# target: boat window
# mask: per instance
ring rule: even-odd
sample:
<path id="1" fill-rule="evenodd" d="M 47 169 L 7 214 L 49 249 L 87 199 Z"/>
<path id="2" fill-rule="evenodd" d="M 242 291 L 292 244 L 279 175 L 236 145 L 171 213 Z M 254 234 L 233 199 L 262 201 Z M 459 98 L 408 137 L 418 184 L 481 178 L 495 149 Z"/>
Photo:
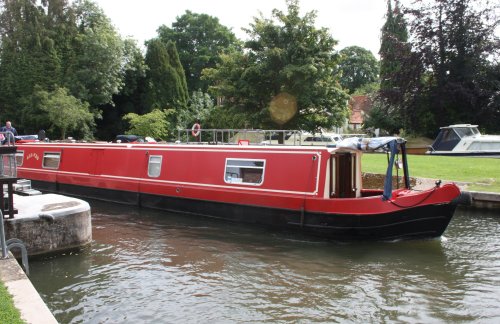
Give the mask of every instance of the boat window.
<path id="1" fill-rule="evenodd" d="M 236 159 L 226 159 L 225 176 L 225 182 L 230 183 L 256 185 L 260 185 L 263 181 L 264 170 L 265 164 L 265 160 Z"/>
<path id="2" fill-rule="evenodd" d="M 466 149 L 470 151 L 490 150 L 500 150 L 500 143 L 496 142 L 474 142 Z"/>
<path id="3" fill-rule="evenodd" d="M 456 141 L 460 139 L 460 138 L 457 134 L 453 129 L 448 129 L 444 131 L 443 138 L 443 142 L 447 142 Z"/>
<path id="4" fill-rule="evenodd" d="M 162 161 L 162 156 L 158 156 L 152 155 L 149 157 L 148 170 L 148 176 L 151 177 L 158 177 L 160 176 Z"/>
<path id="5" fill-rule="evenodd" d="M 16 155 L 16 165 L 18 166 L 22 166 L 24 158 L 24 151 L 20 150 L 22 151 L 17 151 L 15 157 Z"/>
<path id="6" fill-rule="evenodd" d="M 461 127 L 459 128 L 455 128 L 455 130 L 461 138 L 469 136 L 472 136 L 480 132 L 475 127 L 475 132 L 473 128 L 467 127 Z"/>
<path id="7" fill-rule="evenodd" d="M 43 168 L 56 169 L 60 168 L 59 167 L 60 159 L 60 153 L 58 152 L 54 153 L 44 153 L 43 162 Z"/>
<path id="8" fill-rule="evenodd" d="M 461 139 L 460 138 L 454 130 L 455 129 L 448 128 L 444 128 L 446 129 L 441 129 L 440 133 L 438 135 L 432 145 L 433 149 L 437 151 L 450 151 L 459 143 Z"/>

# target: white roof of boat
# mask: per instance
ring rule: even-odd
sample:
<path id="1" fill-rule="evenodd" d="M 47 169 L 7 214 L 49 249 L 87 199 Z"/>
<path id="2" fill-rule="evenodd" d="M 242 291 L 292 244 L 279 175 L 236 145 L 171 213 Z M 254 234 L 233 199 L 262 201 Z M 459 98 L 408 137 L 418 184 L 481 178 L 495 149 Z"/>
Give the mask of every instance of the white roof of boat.
<path id="1" fill-rule="evenodd" d="M 466 124 L 452 124 L 454 125 L 444 126 L 445 127 L 440 127 L 440 129 L 454 128 L 463 127 L 478 127 L 478 125 Z"/>

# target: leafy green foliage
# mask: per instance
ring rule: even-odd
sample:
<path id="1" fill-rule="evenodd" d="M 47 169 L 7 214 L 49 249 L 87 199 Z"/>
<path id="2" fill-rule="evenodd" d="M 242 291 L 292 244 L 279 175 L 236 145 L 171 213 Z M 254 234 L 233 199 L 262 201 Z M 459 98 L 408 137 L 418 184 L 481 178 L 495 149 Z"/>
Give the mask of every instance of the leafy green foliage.
<path id="1" fill-rule="evenodd" d="M 365 120 L 364 125 L 363 124 L 364 129 L 380 129 L 384 130 L 390 134 L 394 134 L 398 132 L 401 124 L 398 118 L 399 115 L 398 112 L 392 109 L 394 106 L 380 104 L 382 102 L 378 100 L 374 100 L 370 114 Z"/>
<path id="2" fill-rule="evenodd" d="M 168 110 L 153 109 L 151 112 L 143 115 L 139 115 L 134 113 L 128 113 L 122 118 L 130 124 L 130 128 L 125 134 L 130 134 L 142 136 L 146 137 L 147 136 L 152 137 L 156 139 L 164 139 L 168 138 L 172 134 L 169 134 L 170 124 L 168 118 L 174 111 L 170 109 Z"/>
<path id="3" fill-rule="evenodd" d="M 165 46 L 159 39 L 154 39 L 148 42 L 148 46 L 145 61 L 148 67 L 146 75 L 146 106 L 150 109 L 163 109 L 166 107 L 173 107 L 177 110 L 187 107 L 187 92 L 184 74 L 178 61 L 178 57 L 175 53 L 175 46 L 171 41 Z"/>
<path id="4" fill-rule="evenodd" d="M 125 114 L 130 113 L 144 114 L 147 110 L 144 106 L 143 99 L 147 66 L 146 66 L 142 52 L 137 46 L 136 41 L 132 39 L 124 39 L 124 53 L 123 60 L 121 64 L 121 72 L 124 82 L 124 86 L 120 89 L 119 93 L 113 96 L 113 103 L 102 106 L 103 110 L 103 116 L 102 120 L 97 120 L 97 130 L 96 137 L 102 139 L 113 139 L 119 134 L 123 134 L 127 125 L 122 119 Z"/>
<path id="5" fill-rule="evenodd" d="M 358 46 L 352 46 L 342 49 L 340 52 L 341 57 L 339 63 L 339 69 L 341 72 L 340 83 L 344 88 L 348 89 L 350 94 L 352 94 L 362 87 L 372 83 L 378 80 L 379 66 L 378 61 L 370 51 Z"/>
<path id="6" fill-rule="evenodd" d="M 398 86 L 397 80 L 395 80 L 394 74 L 402 72 L 403 68 L 403 58 L 410 53 L 410 47 L 408 43 L 408 36 L 407 23 L 402 12 L 399 7 L 399 2 L 395 0 L 396 5 L 393 11 L 392 6 L 392 0 L 388 0 L 386 19 L 386 21 L 382 28 L 381 45 L 379 53 L 381 58 L 380 69 L 381 89 L 383 90 L 394 91 Z"/>
<path id="7" fill-rule="evenodd" d="M 384 28 L 383 33 L 381 52 L 382 59 L 380 100 L 382 109 L 386 114 L 393 113 L 393 119 L 403 128 L 411 133 L 433 136 L 440 126 L 456 123 L 477 123 L 490 132 L 499 131 L 500 107 L 498 97 L 500 90 L 500 71 L 497 59 L 500 55 L 500 43 L 494 33 L 497 23 L 493 17 L 494 6 L 487 1 L 457 0 L 434 0 L 425 2 L 415 2 L 413 8 L 403 10 L 407 17 L 411 17 L 410 24 L 412 52 L 405 46 L 407 37 L 401 28 L 390 34 Z M 393 22 L 403 14 L 397 6 L 392 13 L 389 5 L 388 21 L 387 26 L 399 26 Z M 397 38 L 401 40 L 390 46 L 384 45 L 384 39 L 388 39 L 387 45 Z M 395 36 L 385 38 L 384 33 Z"/>
<path id="8" fill-rule="evenodd" d="M 209 85 L 207 81 L 201 79 L 201 73 L 204 68 L 208 68 L 215 67 L 216 63 L 220 62 L 219 55 L 224 52 L 231 46 L 237 46 L 238 42 L 234 34 L 226 27 L 220 24 L 218 18 L 213 17 L 206 14 L 198 14 L 187 10 L 184 14 L 176 19 L 171 28 L 164 25 L 160 26 L 158 30 L 159 39 L 166 45 L 170 41 L 174 42 L 178 50 L 180 61 L 185 71 L 189 93 L 199 90 L 206 92 Z"/>
<path id="9" fill-rule="evenodd" d="M 112 97 L 123 85 L 123 76 L 121 72 L 123 57 L 123 44 L 109 20 L 95 3 L 87 0 L 80 0 L 70 4 L 64 0 L 41 1 L 19 0 L 21 1 L 1 1 L 0 15 L 0 100 L 4 116 L 15 121 L 20 131 L 32 129 L 30 122 L 35 118 L 29 114 L 36 110 L 31 104 L 37 100 L 34 94 L 40 90 L 51 92 L 60 87 L 66 88 L 72 96 L 89 103 L 94 114 L 98 115 L 97 106 L 112 102 Z M 42 123 L 49 120 L 42 117 L 36 119 Z M 41 124 L 40 127 L 46 128 L 50 126 Z M 38 114 L 46 112 L 38 110 Z M 18 116 L 24 116 L 20 121 Z"/>
<path id="10" fill-rule="evenodd" d="M 248 119 L 248 115 L 242 110 L 237 107 L 233 106 L 215 106 L 210 112 L 210 114 L 203 124 L 202 123 L 203 128 L 214 128 L 223 129 L 227 128 L 242 129 L 247 129 L 251 128 L 251 123 Z"/>
<path id="11" fill-rule="evenodd" d="M 186 79 L 183 68 L 179 59 L 179 56 L 174 42 L 168 42 L 166 46 L 168 58 L 169 58 L 169 65 L 175 70 L 177 79 L 178 79 L 175 85 L 176 87 L 175 91 L 177 98 L 175 99 L 178 106 L 181 107 L 185 107 L 189 98 L 188 93 Z"/>
<path id="12" fill-rule="evenodd" d="M 88 103 L 82 101 L 69 94 L 67 89 L 63 88 L 56 88 L 53 92 L 39 91 L 36 94 L 39 104 L 40 110 L 45 112 L 48 120 L 51 124 L 49 131 L 54 133 L 58 130 L 61 136 L 61 139 L 65 139 L 68 132 L 76 131 L 77 130 L 87 138 L 92 137 L 92 129 L 95 125 L 93 113 L 89 111 L 89 107 Z"/>
<path id="13" fill-rule="evenodd" d="M 405 106 L 400 104 L 405 99 L 404 94 L 405 90 L 409 87 L 408 80 L 404 78 L 405 73 L 412 73 L 412 68 L 420 65 L 416 60 L 412 61 L 411 46 L 408 42 L 408 37 L 407 22 L 399 5 L 398 0 L 395 0 L 395 8 L 393 9 L 392 4 L 393 0 L 388 0 L 387 5 L 386 22 L 382 28 L 381 45 L 379 53 L 380 57 L 380 83 L 379 96 L 375 99 L 376 105 L 370 116 L 366 126 L 371 125 L 376 128 L 381 128 L 393 133 L 398 129 L 402 128 L 406 129 L 408 124 L 408 115 Z"/>
<path id="14" fill-rule="evenodd" d="M 204 125 L 204 121 L 208 121 L 209 116 L 214 107 L 213 100 L 208 93 L 204 93 L 199 90 L 193 92 L 190 98 L 187 109 L 182 110 L 178 114 L 178 128 L 183 129 L 190 128 L 192 124 L 198 121 L 202 122 L 202 125 Z M 205 125 L 203 128 L 207 128 Z"/>
<path id="15" fill-rule="evenodd" d="M 367 83 L 358 88 L 354 91 L 352 95 L 354 96 L 357 95 L 364 95 L 377 94 L 380 89 L 380 83 L 376 81 L 375 82 Z"/>
<path id="16" fill-rule="evenodd" d="M 312 131 L 321 127 L 328 128 L 343 124 L 348 113 L 347 102 L 348 97 L 338 84 L 338 77 L 335 73 L 337 66 L 338 56 L 333 49 L 337 42 L 331 37 L 326 29 L 318 29 L 314 26 L 315 12 L 308 13 L 303 17 L 299 16 L 298 0 L 289 0 L 287 14 L 275 9 L 272 14 L 273 18 L 269 19 L 262 17 L 256 18 L 247 31 L 251 39 L 246 43 L 244 53 L 236 50 L 221 56 L 221 62 L 215 68 L 204 70 L 204 78 L 213 82 L 210 91 L 217 96 L 224 98 L 223 105 L 229 112 L 239 115 L 244 115 L 249 127 L 274 128 L 299 128 Z M 296 98 L 298 113 L 286 122 L 278 124 L 272 120 L 269 108 L 272 99 L 283 93 L 288 93 Z"/>
<path id="17" fill-rule="evenodd" d="M 405 106 L 417 113 L 426 109 L 424 105 L 431 106 L 435 127 L 461 122 L 477 123 L 491 131 L 500 131 L 500 125 L 497 121 L 500 116 L 500 108 L 497 101 L 500 88 L 500 79 L 498 57 L 500 57 L 500 43 L 495 35 L 498 22 L 494 17 L 495 6 L 487 1 L 475 0 L 435 0 L 427 4 L 407 11 L 413 17 L 411 29 L 415 51 L 423 68 L 422 77 L 412 81 L 420 92 L 419 97 L 413 96 L 414 88 L 404 92 L 407 98 Z M 421 97 L 425 98 L 425 102 L 421 102 Z M 410 74 L 409 79 L 416 76 Z M 418 122 L 417 114 L 414 122 Z"/>
<path id="18" fill-rule="evenodd" d="M 96 4 L 88 0 L 80 0 L 75 3 L 75 18 L 77 22 L 78 32 L 73 42 L 73 48 L 75 51 L 74 63 L 70 66 L 72 74 L 65 76 L 69 79 L 64 84 L 71 92 L 74 96 L 86 101 L 93 107 L 99 105 L 110 103 L 114 94 L 118 93 L 119 89 L 123 86 L 123 80 L 121 72 L 121 67 L 123 55 L 123 42 L 114 29 L 110 21 Z"/>
<path id="19" fill-rule="evenodd" d="M 0 90 L 0 104 L 6 118 L 14 119 L 18 108 L 19 100 L 30 95 L 35 85 L 47 80 L 44 74 L 44 67 L 38 59 L 45 57 L 45 63 L 49 63 L 51 72 L 58 71 L 57 60 L 50 61 L 53 57 L 52 44 L 47 41 L 47 31 L 43 25 L 44 15 L 28 0 L 8 1 L 2 3 L 2 10 L 0 14 L 0 33 L 1 37 L 0 48 Z"/>

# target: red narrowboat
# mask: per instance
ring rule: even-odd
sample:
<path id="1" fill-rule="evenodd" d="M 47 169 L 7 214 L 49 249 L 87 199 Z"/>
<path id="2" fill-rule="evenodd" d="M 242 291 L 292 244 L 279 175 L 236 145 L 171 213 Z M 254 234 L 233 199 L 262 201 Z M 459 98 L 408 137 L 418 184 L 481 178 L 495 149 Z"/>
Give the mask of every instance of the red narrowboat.
<path id="1" fill-rule="evenodd" d="M 299 231 L 336 240 L 387 240 L 440 237 L 452 218 L 460 192 L 455 184 L 439 185 L 419 192 L 410 188 L 404 144 L 404 140 L 395 138 L 379 139 L 351 139 L 351 144 L 343 147 L 295 146 L 153 144 L 111 143 L 54 143 L 42 142 L 17 144 L 18 177 L 32 180 L 33 186 L 37 189 L 83 197 L 94 198 L 190 214 Z M 388 148 L 391 154 L 384 190 L 362 189 L 361 160 L 362 148 Z M 393 157 L 399 152 L 402 156 L 405 186 L 399 189 L 391 188 Z"/>

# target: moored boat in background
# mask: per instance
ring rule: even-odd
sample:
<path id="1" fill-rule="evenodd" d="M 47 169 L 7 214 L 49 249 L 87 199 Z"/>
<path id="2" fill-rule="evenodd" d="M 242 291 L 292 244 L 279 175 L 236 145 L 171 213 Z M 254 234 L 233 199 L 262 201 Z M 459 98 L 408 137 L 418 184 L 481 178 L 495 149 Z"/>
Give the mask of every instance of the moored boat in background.
<path id="1" fill-rule="evenodd" d="M 482 135 L 478 129 L 478 125 L 464 124 L 457 124 L 439 128 L 441 129 L 427 153 L 431 155 L 463 156 L 480 157 L 500 157 L 500 135 Z"/>
<path id="2" fill-rule="evenodd" d="M 84 197 L 88 197 L 208 217 L 297 231 L 336 240 L 385 240 L 439 237 L 445 230 L 455 210 L 460 191 L 455 184 L 437 185 L 426 190 L 413 190 L 410 186 L 404 139 L 391 137 L 369 139 L 353 138 L 340 142 L 336 148 L 317 146 L 212 145 L 105 143 L 57 143 L 43 142 L 18 144 L 17 160 L 19 177 L 30 179 L 36 189 Z M 361 156 L 363 151 L 387 149 L 390 155 L 385 187 L 381 189 L 362 189 Z M 392 171 L 395 164 L 402 164 L 404 184 L 403 188 L 392 188 Z M 401 163 L 394 163 L 398 152 L 402 158 Z"/>

